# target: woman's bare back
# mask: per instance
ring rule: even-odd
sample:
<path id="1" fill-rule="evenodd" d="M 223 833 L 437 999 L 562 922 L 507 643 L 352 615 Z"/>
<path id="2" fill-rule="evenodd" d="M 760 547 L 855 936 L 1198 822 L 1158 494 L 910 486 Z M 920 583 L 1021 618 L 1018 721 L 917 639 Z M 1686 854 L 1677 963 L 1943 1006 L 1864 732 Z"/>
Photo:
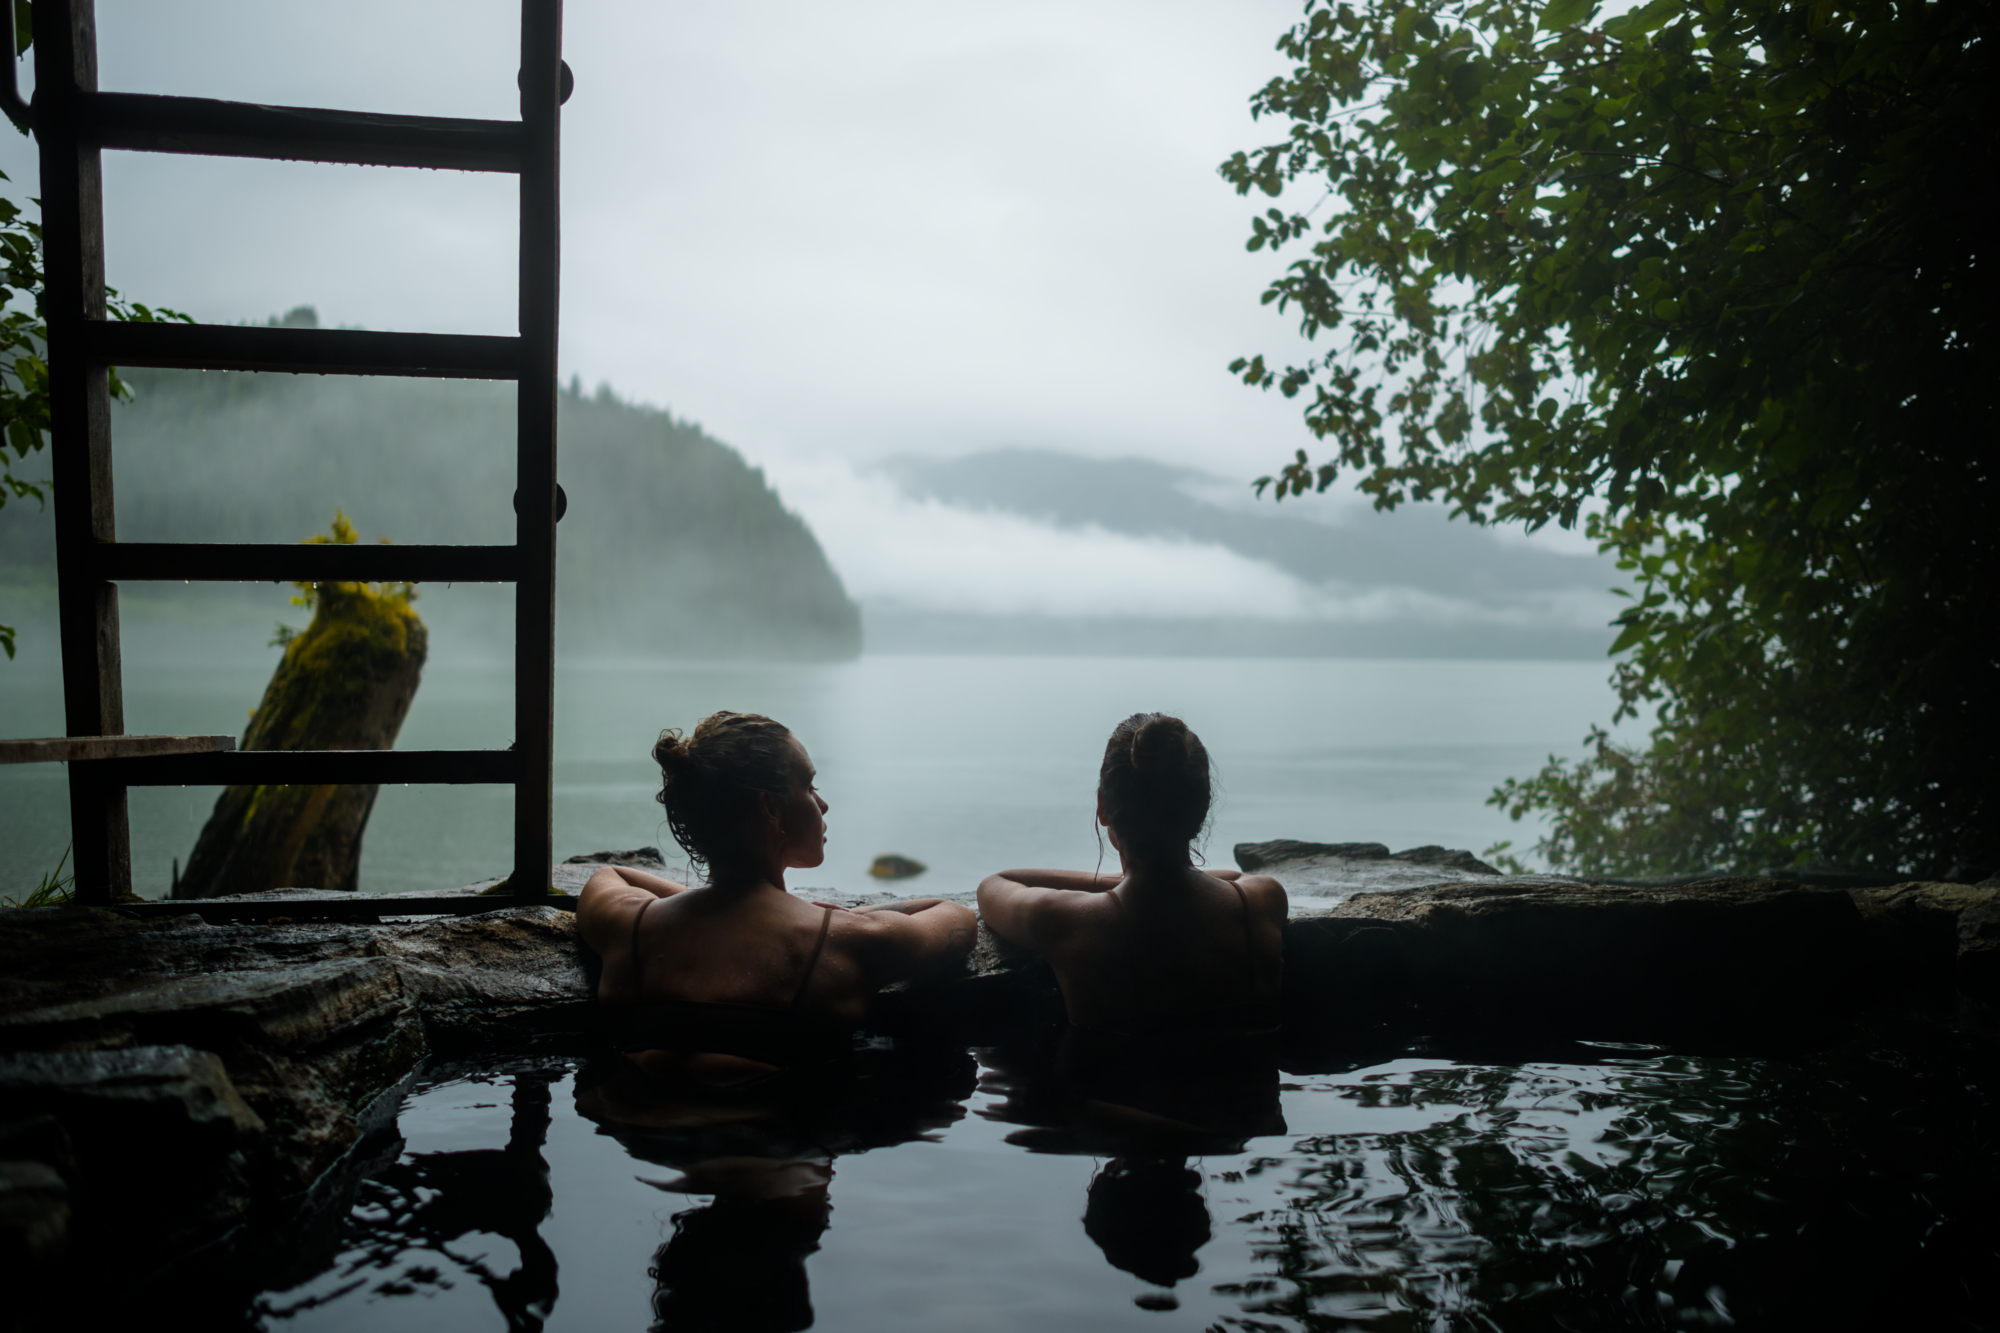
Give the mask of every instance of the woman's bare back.
<path id="1" fill-rule="evenodd" d="M 1286 907 L 1282 886 L 1267 876 L 1215 876 L 1188 867 L 1160 876 L 1134 875 L 1101 888 L 1087 882 L 1104 878 L 1045 871 L 1011 871 L 987 880 L 981 903 L 996 931 L 1044 951 L 1055 969 L 1073 1025 L 1116 1031 L 1155 1030 L 1176 1025 L 1263 1027 L 1276 1023 L 1282 978 L 1282 933 Z"/>

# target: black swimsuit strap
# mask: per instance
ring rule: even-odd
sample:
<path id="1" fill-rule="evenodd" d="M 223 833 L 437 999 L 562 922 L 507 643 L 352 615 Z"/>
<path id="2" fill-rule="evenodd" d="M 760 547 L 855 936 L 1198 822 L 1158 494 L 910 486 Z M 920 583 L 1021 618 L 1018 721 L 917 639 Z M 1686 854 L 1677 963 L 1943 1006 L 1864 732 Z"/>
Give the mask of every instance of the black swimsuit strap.
<path id="1" fill-rule="evenodd" d="M 1235 891 L 1242 909 L 1242 918 L 1245 952 L 1246 980 L 1249 984 L 1249 992 L 1253 997 L 1256 992 L 1256 962 L 1252 939 L 1252 925 L 1250 907 L 1247 900 L 1247 896 L 1235 880 L 1227 881 Z"/>
<path id="2" fill-rule="evenodd" d="M 632 932 L 631 949 L 633 977 L 633 993 L 635 1001 L 643 999 L 643 957 L 639 949 L 639 939 L 640 927 L 645 911 L 660 899 L 653 897 L 641 905 L 635 916 Z"/>
<path id="3" fill-rule="evenodd" d="M 816 941 L 796 992 L 789 1007 L 790 1011 L 796 1012 L 803 1001 L 817 963 L 820 958 L 830 930 L 831 914 L 834 909 L 829 905 L 823 908 L 823 917 Z"/>
<path id="4" fill-rule="evenodd" d="M 814 945 L 797 989 L 788 1010 L 796 1011 L 802 1003 L 829 934 L 833 907 L 828 906 L 823 909 L 822 922 Z M 645 911 L 659 899 L 655 897 L 642 904 L 635 914 L 631 945 L 634 991 L 635 1000 L 643 1000 L 643 957 L 639 948 L 640 928 Z"/>

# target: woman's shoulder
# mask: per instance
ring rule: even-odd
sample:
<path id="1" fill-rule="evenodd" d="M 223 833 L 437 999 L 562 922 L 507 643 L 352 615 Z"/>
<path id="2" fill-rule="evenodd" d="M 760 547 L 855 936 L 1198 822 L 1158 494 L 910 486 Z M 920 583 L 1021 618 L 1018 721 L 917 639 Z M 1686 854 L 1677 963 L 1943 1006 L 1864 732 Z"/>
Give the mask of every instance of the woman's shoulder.
<path id="1" fill-rule="evenodd" d="M 1254 916 L 1272 917 L 1281 922 L 1289 915 L 1288 897 L 1282 883 L 1270 875 L 1224 871 L 1220 873 L 1204 872 L 1211 879 L 1232 887 L 1241 898 L 1244 907 Z"/>

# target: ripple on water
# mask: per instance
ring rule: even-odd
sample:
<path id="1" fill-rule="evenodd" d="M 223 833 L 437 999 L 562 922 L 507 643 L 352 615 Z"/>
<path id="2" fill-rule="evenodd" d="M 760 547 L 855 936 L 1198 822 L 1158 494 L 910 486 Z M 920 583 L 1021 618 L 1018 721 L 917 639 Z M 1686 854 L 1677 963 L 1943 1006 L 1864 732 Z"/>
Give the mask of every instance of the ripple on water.
<path id="1" fill-rule="evenodd" d="M 252 1315 L 267 1327 L 455 1330 L 587 1326 L 682 1328 L 1229 1328 L 1250 1331 L 1360 1329 L 1986 1328 L 2000 1308 L 1998 1061 L 1993 1046 L 1945 1032 L 1902 1031 L 1812 1052 L 1715 1053 L 1567 1042 L 1541 1058 L 1495 1063 L 1413 1047 L 1394 1060 L 1283 1076 L 1273 1114 L 1237 1119 L 1230 1133 L 1172 1143 L 1153 1126 L 1074 1115 L 1036 1052 L 891 1054 L 794 1102 L 745 1100 L 733 1110 L 656 1104 L 581 1056 L 542 1056 L 439 1071 L 405 1105 L 400 1132 L 358 1197 L 338 1243 L 309 1277 L 258 1297 Z"/>

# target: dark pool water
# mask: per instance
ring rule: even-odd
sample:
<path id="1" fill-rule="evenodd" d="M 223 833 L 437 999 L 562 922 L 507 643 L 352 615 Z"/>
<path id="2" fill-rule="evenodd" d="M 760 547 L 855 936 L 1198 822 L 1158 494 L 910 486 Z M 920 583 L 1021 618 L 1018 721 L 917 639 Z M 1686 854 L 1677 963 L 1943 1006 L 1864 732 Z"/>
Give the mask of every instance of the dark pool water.
<path id="1" fill-rule="evenodd" d="M 1017 1330 L 1120 1329 L 1963 1329 L 2000 1327 L 2000 1054 L 1990 1042 L 1917 1026 L 1852 1034 L 1813 1050 L 1732 1052 L 1553 1042 L 1520 1051 L 1458 1050 L 1406 1037 L 1376 1051 L 1287 1056 L 1292 1071 L 1149 1087 L 1124 1101 L 1078 1082 L 1071 1053 L 1046 1049 L 869 1050 L 855 1070 L 806 1086 L 717 1101 L 662 1095 L 601 1057 L 555 1052 L 433 1068 L 410 1095 L 326 1258 L 301 1256 L 313 1275 L 255 1297 L 250 1322 L 286 1330 L 717 1329 Z"/>

